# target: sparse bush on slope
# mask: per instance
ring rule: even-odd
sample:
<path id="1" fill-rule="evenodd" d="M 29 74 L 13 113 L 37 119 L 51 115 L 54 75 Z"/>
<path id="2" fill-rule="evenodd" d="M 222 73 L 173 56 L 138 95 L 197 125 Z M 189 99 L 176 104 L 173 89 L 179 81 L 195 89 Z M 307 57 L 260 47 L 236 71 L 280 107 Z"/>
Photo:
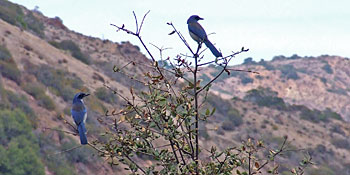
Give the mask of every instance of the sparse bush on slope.
<path id="1" fill-rule="evenodd" d="M 90 63 L 91 65 L 91 59 L 88 55 L 83 53 L 77 44 L 70 40 L 64 40 L 60 42 L 59 43 L 54 41 L 48 42 L 55 47 L 63 50 L 67 50 L 70 51 L 71 55 L 82 62 L 89 65 Z"/>

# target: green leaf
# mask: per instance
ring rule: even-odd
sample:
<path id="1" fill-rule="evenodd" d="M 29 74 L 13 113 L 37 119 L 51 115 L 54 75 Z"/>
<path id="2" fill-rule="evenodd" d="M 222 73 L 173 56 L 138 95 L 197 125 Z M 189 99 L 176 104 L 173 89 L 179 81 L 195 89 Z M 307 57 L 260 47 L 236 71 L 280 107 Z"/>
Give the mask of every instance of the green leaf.
<path id="1" fill-rule="evenodd" d="M 210 115 L 213 115 L 215 113 L 216 109 L 217 108 L 213 108 L 213 109 Z"/>
<path id="2" fill-rule="evenodd" d="M 191 82 L 189 82 L 188 85 L 188 89 L 193 89 L 194 88 L 194 84 Z"/>
<path id="3" fill-rule="evenodd" d="M 121 70 L 116 66 L 114 66 L 113 69 L 114 72 L 119 72 Z"/>
<path id="4" fill-rule="evenodd" d="M 150 128 L 155 128 L 156 127 L 156 123 L 155 122 L 151 122 L 149 125 Z"/>
<path id="5" fill-rule="evenodd" d="M 208 115 L 210 114 L 210 110 L 208 109 L 206 109 L 206 111 L 205 115 L 209 116 Z"/>
<path id="6" fill-rule="evenodd" d="M 207 93 L 209 91 L 211 86 L 213 85 L 211 84 L 207 86 L 206 89 Z"/>

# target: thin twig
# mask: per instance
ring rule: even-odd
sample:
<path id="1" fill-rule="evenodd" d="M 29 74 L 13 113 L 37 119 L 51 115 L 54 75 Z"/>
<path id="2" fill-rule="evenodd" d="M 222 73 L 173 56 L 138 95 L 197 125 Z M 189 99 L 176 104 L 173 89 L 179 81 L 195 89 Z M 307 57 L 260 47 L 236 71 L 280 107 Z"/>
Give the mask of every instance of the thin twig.
<path id="1" fill-rule="evenodd" d="M 45 127 L 43 129 L 53 130 L 56 131 L 63 132 L 69 134 L 75 135 L 75 136 L 79 134 L 75 132 L 66 131 L 58 129 L 53 128 L 49 128 Z"/>
<path id="2" fill-rule="evenodd" d="M 150 44 L 159 50 L 160 54 L 160 58 L 163 62 L 162 53 L 163 51 L 168 49 L 172 49 L 170 48 L 164 48 L 162 47 L 160 48 L 154 44 L 150 43 L 148 44 Z"/>
<path id="3" fill-rule="evenodd" d="M 283 142 L 280 148 L 277 152 L 273 154 L 271 158 L 274 158 L 282 152 L 284 151 L 285 146 L 287 139 L 287 137 L 285 137 Z M 258 172 L 260 170 L 270 162 L 270 159 L 267 159 L 259 168 L 258 167 L 256 171 Z"/>
<path id="4" fill-rule="evenodd" d="M 138 33 L 139 32 L 140 33 L 145 19 L 146 17 L 150 12 L 150 9 L 144 16 L 142 20 L 140 25 Z"/>
<path id="5" fill-rule="evenodd" d="M 241 51 L 237 52 L 233 52 L 233 54 L 220 58 L 215 60 L 200 64 L 197 66 L 202 66 L 217 62 L 223 60 L 228 59 L 226 58 L 231 58 L 239 54 L 244 52 L 248 52 L 250 50 L 248 49 L 242 48 Z"/>
<path id="6" fill-rule="evenodd" d="M 77 146 L 76 146 L 72 148 L 62 151 L 54 153 L 55 154 L 49 154 L 48 157 L 50 157 L 50 156 L 64 153 L 69 152 L 75 149 L 82 147 L 84 145 L 79 145 Z"/>
<path id="7" fill-rule="evenodd" d="M 259 72 L 247 70 L 235 69 L 230 68 L 226 68 L 226 70 L 230 70 L 234 71 L 243 72 L 257 74 L 261 74 Z"/>
<path id="8" fill-rule="evenodd" d="M 130 158 L 127 154 L 123 153 L 122 153 L 124 157 L 125 157 L 131 162 L 139 169 L 145 174 L 147 174 L 145 170 L 138 165 L 135 161 Z"/>
<path id="9" fill-rule="evenodd" d="M 199 57 L 198 53 L 201 47 L 201 43 L 199 43 L 198 46 L 197 50 L 194 56 L 195 58 L 195 67 L 193 75 L 194 79 L 194 97 L 195 107 L 194 105 L 195 111 L 195 142 L 196 150 L 195 154 L 196 174 L 199 175 L 199 118 L 198 101 L 197 83 L 198 61 L 198 57 Z"/>
<path id="10" fill-rule="evenodd" d="M 135 12 L 133 10 L 134 19 L 135 17 L 136 27 L 136 34 L 139 34 L 139 31 L 137 18 Z"/>
<path id="11" fill-rule="evenodd" d="M 212 82 L 213 82 L 221 76 L 224 71 L 225 71 L 227 66 L 228 66 L 228 62 L 230 61 L 232 57 L 227 61 L 225 61 L 225 64 L 223 68 L 219 73 L 220 74 L 218 74 L 211 80 L 203 87 L 199 90 L 197 92 L 198 94 L 212 84 Z"/>
<path id="12" fill-rule="evenodd" d="M 179 32 L 171 22 L 168 22 L 167 24 L 173 27 L 175 33 L 177 33 L 180 38 L 183 42 L 193 55 L 195 55 L 195 54 L 192 50 L 188 43 L 185 39 L 183 35 Z"/>

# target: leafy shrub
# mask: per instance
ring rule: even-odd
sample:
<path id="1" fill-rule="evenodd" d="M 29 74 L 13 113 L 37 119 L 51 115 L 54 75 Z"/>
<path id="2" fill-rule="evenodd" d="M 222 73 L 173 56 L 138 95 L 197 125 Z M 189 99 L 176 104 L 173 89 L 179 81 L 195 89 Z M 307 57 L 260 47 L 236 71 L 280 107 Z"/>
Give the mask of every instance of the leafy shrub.
<path id="1" fill-rule="evenodd" d="M 0 140 L 2 145 L 8 145 L 11 140 L 22 135 L 26 135 L 26 139 L 32 140 L 36 140 L 35 139 L 34 135 L 31 134 L 31 126 L 25 115 L 21 110 L 17 109 L 13 110 L 15 111 L 4 110 L 0 110 L 0 119 L 1 123 L 0 128 L 0 136 L 1 134 Z"/>
<path id="2" fill-rule="evenodd" d="M 37 117 L 32 109 L 29 105 L 25 96 L 17 94 L 14 93 L 10 91 L 6 91 L 6 95 L 8 102 L 9 100 L 10 106 L 9 108 L 13 109 L 18 108 L 24 112 L 33 126 L 36 126 L 37 124 Z"/>
<path id="3" fill-rule="evenodd" d="M 260 106 L 264 106 L 273 107 L 280 110 L 285 110 L 287 107 L 283 99 L 278 97 L 277 96 L 277 92 L 275 92 L 268 88 L 259 87 L 256 89 L 249 90 L 244 98 L 244 100 L 250 101 Z"/>
<path id="4" fill-rule="evenodd" d="M 13 62 L 8 62 L 0 61 L 0 71 L 3 76 L 10 79 L 14 81 L 18 84 L 20 84 L 21 78 L 21 73 L 17 67 L 17 65 Z"/>
<path id="5" fill-rule="evenodd" d="M 96 111 L 100 113 L 104 113 L 107 109 L 102 103 L 102 102 L 95 97 L 93 96 L 88 96 L 90 97 L 86 97 L 89 99 L 85 101 L 85 102 L 88 107 L 88 109 L 93 110 L 91 111 Z"/>
<path id="6" fill-rule="evenodd" d="M 29 11 L 23 18 L 23 19 L 25 23 L 27 28 L 32 31 L 40 37 L 44 38 L 42 37 L 46 36 L 44 34 L 44 30 L 45 28 L 43 23 L 33 15 L 33 12 Z"/>
<path id="7" fill-rule="evenodd" d="M 227 100 L 225 100 L 217 96 L 212 95 L 208 95 L 207 101 L 212 107 L 216 109 L 216 114 L 218 114 L 218 115 L 214 117 L 216 121 L 216 122 L 220 122 L 224 121 L 221 127 L 224 130 L 232 131 L 233 130 L 239 126 L 243 124 L 243 117 L 240 113 L 233 105 L 231 101 Z"/>
<path id="8" fill-rule="evenodd" d="M 242 117 L 238 116 L 232 117 L 231 115 L 231 117 L 223 122 L 222 128 L 225 130 L 229 131 L 233 131 L 234 129 L 242 124 L 243 124 L 243 120 Z"/>
<path id="9" fill-rule="evenodd" d="M 228 111 L 229 111 L 232 106 L 228 100 L 225 100 L 221 98 L 218 96 L 213 95 L 209 95 L 207 98 L 207 102 L 215 108 L 216 108 L 216 111 L 221 113 L 225 116 L 227 116 Z"/>
<path id="10" fill-rule="evenodd" d="M 274 70 L 275 70 L 275 67 L 269 63 L 262 59 L 258 64 L 264 67 L 266 70 L 271 70 L 269 71 Z"/>
<path id="11" fill-rule="evenodd" d="M 61 148 L 55 144 L 56 142 L 52 140 L 52 137 L 43 135 L 44 134 L 40 134 L 38 137 L 41 154 L 42 157 L 45 162 L 45 164 L 51 172 L 52 172 L 56 175 L 64 175 L 68 174 L 75 175 L 76 173 L 74 167 L 70 166 L 75 162 L 69 162 L 66 157 L 69 154 L 61 154 L 61 156 L 49 156 L 49 154 L 52 154 Z"/>
<path id="12" fill-rule="evenodd" d="M 236 109 L 232 107 L 231 107 L 227 114 L 228 116 L 229 121 L 236 126 L 241 126 L 239 125 L 243 124 L 243 120 L 241 115 L 239 111 Z"/>
<path id="13" fill-rule="evenodd" d="M 350 149 L 350 143 L 347 139 L 337 138 L 333 138 L 332 137 L 331 142 L 335 147 L 345 149 Z"/>
<path id="14" fill-rule="evenodd" d="M 325 118 L 332 118 L 338 120 L 343 120 L 341 116 L 342 115 L 340 115 L 337 113 L 333 111 L 329 108 L 327 108 L 323 111 L 323 115 L 327 117 Z"/>
<path id="15" fill-rule="evenodd" d="M 243 124 L 243 119 L 238 110 L 232 107 L 231 108 L 227 113 L 227 117 L 222 126 L 222 129 L 229 131 L 235 130 L 234 129 L 242 124 Z"/>
<path id="16" fill-rule="evenodd" d="M 325 85 L 327 83 L 327 79 L 323 77 L 321 77 L 320 79 Z"/>
<path id="17" fill-rule="evenodd" d="M 55 105 L 51 98 L 45 94 L 44 87 L 37 83 L 28 83 L 23 85 L 23 89 L 29 94 L 33 96 L 37 101 L 38 99 L 38 104 L 43 107 L 49 110 L 53 110 L 55 109 Z"/>
<path id="18" fill-rule="evenodd" d="M 39 102 L 38 104 L 43 107 L 47 109 L 53 111 L 51 110 L 55 110 L 55 104 L 51 98 L 45 94 L 43 94 L 39 96 L 36 98 L 40 101 Z"/>
<path id="19" fill-rule="evenodd" d="M 286 59 L 291 60 L 293 60 L 301 58 L 301 57 L 296 54 L 294 54 L 290 57 Z"/>
<path id="20" fill-rule="evenodd" d="M 256 79 L 263 80 L 264 78 L 264 77 L 260 75 L 256 75 L 255 77 Z"/>
<path id="21" fill-rule="evenodd" d="M 331 89 L 327 89 L 327 91 L 333 93 L 341 95 L 343 95 L 347 96 L 348 93 L 346 89 L 340 88 L 335 88 Z"/>
<path id="22" fill-rule="evenodd" d="M 64 40 L 59 43 L 53 41 L 49 42 L 49 43 L 55 47 L 63 50 L 67 50 L 71 52 L 72 56 L 76 58 L 86 64 L 90 64 L 91 60 L 91 58 L 87 55 L 82 53 L 81 50 L 77 44 L 70 40 Z"/>
<path id="23" fill-rule="evenodd" d="M 99 157 L 94 157 L 94 153 L 91 147 L 80 147 L 77 149 L 72 149 L 72 148 L 79 146 L 71 137 L 66 135 L 62 141 L 61 139 L 61 143 L 59 146 L 52 138 L 50 134 L 48 135 L 41 134 L 38 136 L 39 140 L 39 145 L 41 149 L 41 155 L 45 162 L 45 165 L 47 165 L 48 169 L 56 175 L 64 175 L 69 174 L 73 175 L 77 174 L 75 167 L 71 165 L 81 162 L 81 163 L 85 164 L 89 164 L 93 166 L 93 163 L 99 161 Z M 67 150 L 70 149 L 69 153 L 61 154 L 58 156 L 49 156 L 60 150 Z"/>
<path id="24" fill-rule="evenodd" d="M 5 46 L 0 45 L 0 60 L 3 61 L 7 62 L 11 60 L 12 57 L 11 54 Z"/>
<path id="25" fill-rule="evenodd" d="M 230 122 L 224 121 L 221 127 L 222 127 L 223 130 L 228 131 L 233 131 L 235 129 L 235 125 L 234 124 Z"/>
<path id="26" fill-rule="evenodd" d="M 280 56 L 274 56 L 272 60 L 273 61 L 282 61 L 287 59 L 288 58 L 282 55 L 278 55 Z"/>
<path id="27" fill-rule="evenodd" d="M 6 110 L 0 110 L 0 155 L 1 159 L 0 164 L 0 174 L 12 174 L 17 175 L 23 174 L 34 175 L 38 174 L 39 175 L 44 174 L 44 167 L 39 157 L 38 151 L 39 149 L 36 138 L 32 132 L 32 128 L 28 120 L 23 112 L 18 109 L 12 111 Z"/>
<path id="28" fill-rule="evenodd" d="M 341 126 L 337 124 L 333 125 L 332 124 L 330 131 L 330 132 L 335 133 L 337 133 L 341 135 L 346 136 L 346 134 L 343 130 Z"/>
<path id="29" fill-rule="evenodd" d="M 67 175 L 67 174 L 71 175 L 75 175 L 77 174 L 75 171 L 74 167 L 71 166 L 73 165 L 69 163 L 66 159 L 61 157 L 62 156 L 50 156 L 45 159 L 45 164 L 52 173 L 53 171 L 55 175 Z"/>
<path id="30" fill-rule="evenodd" d="M 68 87 L 64 87 L 58 91 L 60 96 L 66 101 L 71 101 L 73 98 L 75 94 L 75 90 L 71 87 L 67 86 Z"/>
<path id="31" fill-rule="evenodd" d="M 323 70 L 329 74 L 333 74 L 333 69 L 332 68 L 328 63 L 327 61 L 326 63 L 322 68 Z"/>
<path id="32" fill-rule="evenodd" d="M 339 120 L 342 120 L 341 116 L 329 108 L 325 109 L 327 110 L 321 111 L 316 109 L 312 110 L 306 107 L 303 107 L 299 110 L 301 111 L 300 116 L 303 119 L 311 121 L 315 123 L 319 123 L 320 121 L 325 122 L 329 122 L 330 117 L 331 118 Z"/>
<path id="33" fill-rule="evenodd" d="M 0 72 L 3 76 L 12 80 L 19 84 L 21 79 L 21 74 L 16 64 L 12 58 L 11 54 L 5 46 L 1 46 L 0 44 Z"/>
<path id="34" fill-rule="evenodd" d="M 33 150 L 29 145 L 23 144 L 18 143 L 21 142 L 29 142 L 24 139 L 25 140 L 20 140 L 24 138 L 20 138 L 18 139 L 14 139 L 14 140 L 10 142 L 9 146 L 5 148 L 4 147 L 0 145 L 0 154 L 1 158 L 0 165 L 0 174 L 9 175 L 43 175 L 45 174 L 44 167 L 44 166 L 41 161 L 35 150 Z"/>
<path id="35" fill-rule="evenodd" d="M 76 163 L 80 162 L 85 164 L 90 163 L 94 161 L 91 157 L 93 154 L 92 148 L 88 147 L 81 147 L 83 148 L 71 150 L 66 156 L 67 160 L 71 163 Z M 67 150 L 77 146 L 79 145 L 76 143 L 70 138 L 70 142 L 66 142 L 61 145 L 61 149 L 63 150 Z"/>
<path id="36" fill-rule="evenodd" d="M 254 58 L 250 57 L 247 57 L 249 58 L 244 59 L 243 65 L 247 65 L 252 64 L 252 65 L 257 63 L 252 59 Z"/>
<path id="37" fill-rule="evenodd" d="M 68 107 L 65 107 L 63 111 L 64 113 L 65 114 L 69 116 L 71 115 L 71 108 L 67 106 Z"/>
<path id="38" fill-rule="evenodd" d="M 0 0 L 0 18 L 9 23 L 13 25 L 20 26 L 18 25 L 22 25 L 21 24 L 18 18 L 24 15 L 22 10 L 19 6 L 12 3 L 6 0 L 2 0 L 1 2 Z"/>
<path id="39" fill-rule="evenodd" d="M 70 84 L 72 88 L 77 89 L 82 89 L 84 84 L 84 82 L 79 78 L 75 76 L 74 76 L 67 81 L 69 81 L 68 84 Z"/>
<path id="40" fill-rule="evenodd" d="M 33 32 L 40 37 L 44 37 L 44 26 L 42 22 L 33 15 L 33 12 L 29 11 L 25 15 L 24 13 L 19 5 L 15 4 L 12 3 L 6 0 L 2 0 L 1 2 L 0 0 L 0 18 L 9 23 L 16 26 L 20 27 L 24 29 L 28 29 Z"/>
<path id="41" fill-rule="evenodd" d="M 321 111 L 317 110 L 312 110 L 308 108 L 306 108 L 302 110 L 300 115 L 302 119 L 308 120 L 313 122 L 316 123 L 320 122 L 320 121 L 325 119 L 320 118 L 321 116 Z"/>
<path id="42" fill-rule="evenodd" d="M 54 90 L 55 93 L 60 96 L 66 101 L 70 101 L 73 97 L 77 88 L 79 88 L 83 87 L 83 82 L 80 78 L 73 75 L 66 71 L 52 68 L 46 65 L 41 65 L 43 66 L 37 67 L 33 66 L 29 71 L 28 69 L 29 72 L 35 75 L 39 82 L 40 82 Z"/>
<path id="43" fill-rule="evenodd" d="M 284 65 L 281 67 L 280 68 L 281 74 L 282 72 L 282 77 L 289 79 L 291 79 L 296 80 L 300 78 L 297 73 L 297 70 L 293 67 L 295 66 L 291 65 L 287 64 L 289 65 Z"/>
<path id="44" fill-rule="evenodd" d="M 95 94 L 97 98 L 108 103 L 116 103 L 118 101 L 118 97 L 115 94 L 114 95 L 112 91 L 106 89 L 106 88 L 101 87 L 97 89 L 96 88 Z"/>
<path id="45" fill-rule="evenodd" d="M 55 41 L 48 41 L 48 43 L 55 47 L 59 49 L 62 49 L 60 47 L 60 43 L 59 43 Z"/>
<path id="46" fill-rule="evenodd" d="M 240 76 L 241 82 L 244 86 L 245 85 L 249 83 L 253 83 L 254 81 L 255 80 L 247 76 Z"/>

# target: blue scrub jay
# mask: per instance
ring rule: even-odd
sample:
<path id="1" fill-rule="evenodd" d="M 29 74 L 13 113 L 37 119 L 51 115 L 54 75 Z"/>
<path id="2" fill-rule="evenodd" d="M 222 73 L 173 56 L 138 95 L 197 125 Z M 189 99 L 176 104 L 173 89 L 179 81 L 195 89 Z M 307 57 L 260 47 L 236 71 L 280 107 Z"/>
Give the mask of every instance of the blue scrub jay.
<path id="1" fill-rule="evenodd" d="M 190 35 L 195 41 L 199 43 L 203 43 L 208 47 L 215 57 L 222 57 L 222 55 L 208 39 L 207 35 L 205 31 L 202 26 L 198 23 L 198 20 L 202 20 L 204 19 L 196 15 L 192 15 L 187 21 L 189 31 Z"/>
<path id="2" fill-rule="evenodd" d="M 75 123 L 77 126 L 80 138 L 80 141 L 82 145 L 89 143 L 87 141 L 85 123 L 87 116 L 87 110 L 85 105 L 83 101 L 83 98 L 91 94 L 87 94 L 80 92 L 74 96 L 71 112 L 73 118 Z"/>

